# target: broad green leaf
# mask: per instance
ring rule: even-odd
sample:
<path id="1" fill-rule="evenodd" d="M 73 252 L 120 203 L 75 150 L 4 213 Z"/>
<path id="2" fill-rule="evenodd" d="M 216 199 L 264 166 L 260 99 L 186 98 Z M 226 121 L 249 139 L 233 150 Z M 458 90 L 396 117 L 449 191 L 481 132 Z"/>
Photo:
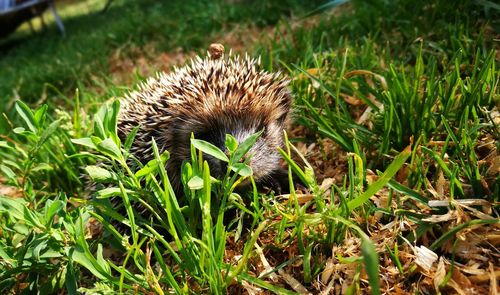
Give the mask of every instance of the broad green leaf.
<path id="1" fill-rule="evenodd" d="M 16 134 L 25 134 L 25 130 L 27 130 L 23 127 L 17 127 L 13 129 L 13 132 Z"/>
<path id="2" fill-rule="evenodd" d="M 3 197 L 0 197 L 0 212 L 4 211 L 8 213 L 9 215 L 18 220 L 23 220 L 24 213 L 23 213 L 26 206 L 26 201 L 20 198 L 15 199 Z"/>
<path id="3" fill-rule="evenodd" d="M 140 127 L 141 126 L 136 126 L 130 131 L 126 138 L 124 145 L 123 145 L 125 150 L 130 150 Z"/>
<path id="4" fill-rule="evenodd" d="M 6 177 L 13 182 L 17 184 L 17 179 L 16 175 L 12 170 L 11 168 L 5 165 L 1 164 L 0 165 L 0 170 L 5 176 Z"/>
<path id="5" fill-rule="evenodd" d="M 15 108 L 18 113 L 24 121 L 28 127 L 28 129 L 34 133 L 37 133 L 37 129 L 36 124 L 34 117 L 34 115 L 30 108 L 25 104 L 21 101 L 19 99 L 16 103 Z"/>
<path id="6" fill-rule="evenodd" d="M 84 249 L 81 244 L 76 246 L 76 247 L 69 249 L 69 254 L 73 261 L 76 262 L 84 267 L 93 274 L 93 275 L 102 280 L 107 280 L 109 274 L 101 267 L 97 261 L 88 250 Z"/>
<path id="7" fill-rule="evenodd" d="M 135 173 L 136 178 L 140 178 L 149 174 L 157 170 L 158 166 L 158 161 L 155 159 L 149 161 L 146 165 Z M 169 159 L 170 155 L 167 150 L 160 155 L 161 163 L 164 166 Z"/>
<path id="8" fill-rule="evenodd" d="M 34 121 L 36 122 L 37 126 L 42 126 L 44 122 L 47 109 L 48 109 L 48 105 L 46 104 L 44 104 L 44 105 L 37 109 L 34 114 Z"/>
<path id="9" fill-rule="evenodd" d="M 4 247 L 6 246 L 0 241 L 0 257 L 4 260 L 9 260 L 10 263 L 12 259 L 12 258 L 7 252 Z"/>
<path id="10" fill-rule="evenodd" d="M 348 202 L 348 207 L 350 211 L 362 205 L 369 200 L 370 197 L 372 196 L 385 186 L 399 170 L 404 164 L 408 158 L 411 154 L 411 146 L 406 147 L 393 161 L 379 178 L 376 182 L 372 183 L 364 193 L 360 196 Z"/>
<path id="11" fill-rule="evenodd" d="M 103 249 L 102 244 L 99 243 L 98 246 L 96 253 L 96 260 L 100 267 L 107 273 L 111 273 L 111 270 L 109 265 L 105 260 L 103 257 Z"/>
<path id="12" fill-rule="evenodd" d="M 49 226 L 52 222 L 53 217 L 62 209 L 65 207 L 65 203 L 63 201 L 59 200 L 51 201 L 53 200 L 48 200 L 45 205 L 45 212 L 46 210 L 45 216 L 46 222 L 46 226 Z"/>
<path id="13" fill-rule="evenodd" d="M 85 166 L 86 173 L 91 177 L 93 181 L 98 182 L 107 182 L 111 180 L 115 180 L 116 176 L 111 172 L 103 168 L 94 165 L 90 165 L 86 167 Z"/>
<path id="14" fill-rule="evenodd" d="M 66 276 L 65 277 L 65 283 L 66 289 L 70 295 L 75 295 L 79 294 L 77 290 L 78 289 L 77 278 L 73 264 L 73 261 L 70 259 L 68 259 Z"/>
<path id="15" fill-rule="evenodd" d="M 110 138 L 106 138 L 98 144 L 97 145 L 98 150 L 105 154 L 114 158 L 118 160 L 122 158 L 122 156 L 121 152 L 119 148 L 114 141 Z"/>
<path id="16" fill-rule="evenodd" d="M 40 214 L 25 206 L 24 205 L 23 212 L 23 218 L 26 223 L 34 227 L 44 230 L 46 229 L 42 222 L 41 223 L 41 218 Z"/>
<path id="17" fill-rule="evenodd" d="M 92 139 L 88 137 L 85 138 L 73 139 L 70 140 L 75 144 L 76 144 L 88 147 L 92 149 L 97 150 L 97 148 Z"/>
<path id="18" fill-rule="evenodd" d="M 228 150 L 233 153 L 235 152 L 238 146 L 238 143 L 236 139 L 230 134 L 226 134 L 225 145 Z"/>
<path id="19" fill-rule="evenodd" d="M 18 164 L 23 164 L 18 161 L 13 161 L 5 159 L 4 161 L 3 159 L 3 164 L 4 164 L 9 167 L 16 169 L 22 169 L 20 165 Z"/>
<path id="20" fill-rule="evenodd" d="M 40 163 L 32 168 L 31 171 L 50 171 L 55 169 L 50 165 L 47 163 Z"/>
<path id="21" fill-rule="evenodd" d="M 46 248 L 48 243 L 48 235 L 46 234 L 43 235 L 38 237 L 37 238 L 31 246 L 35 246 L 32 249 L 32 257 L 38 262 L 40 262 L 40 252 Z"/>
<path id="22" fill-rule="evenodd" d="M 61 122 L 61 119 L 60 119 L 53 122 L 45 129 L 44 129 L 39 138 L 37 144 L 36 148 L 37 148 L 41 147 L 50 136 L 51 135 L 56 131 L 59 126 Z"/>
<path id="23" fill-rule="evenodd" d="M 115 99 L 112 104 L 111 108 L 111 112 L 108 112 L 107 115 L 109 115 L 108 129 L 110 133 L 114 138 L 117 145 L 119 145 L 119 139 L 117 135 L 117 125 L 118 117 L 120 106 L 120 101 L 117 99 Z"/>
<path id="24" fill-rule="evenodd" d="M 108 198 L 121 195 L 121 192 L 120 188 L 114 187 L 109 187 L 111 188 L 107 188 L 97 191 L 97 198 L 102 199 Z M 125 189 L 127 190 L 125 190 L 127 194 L 131 194 L 135 193 L 131 190 Z"/>
<path id="25" fill-rule="evenodd" d="M 229 160 L 227 156 L 220 149 L 214 145 L 208 142 L 202 140 L 196 139 L 191 139 L 191 142 L 194 147 L 203 152 L 214 157 L 215 158 L 225 162 L 229 162 Z"/>
<path id="26" fill-rule="evenodd" d="M 248 152 L 255 144 L 258 139 L 262 134 L 264 130 L 262 130 L 245 139 L 242 143 L 240 143 L 238 147 L 234 153 L 233 160 L 235 162 L 239 162 Z"/>
<path id="27" fill-rule="evenodd" d="M 188 182 L 188 186 L 191 190 L 195 190 L 202 189 L 203 187 L 203 180 L 201 177 L 194 175 Z"/>
<path id="28" fill-rule="evenodd" d="M 94 115 L 94 134 L 98 137 L 102 139 L 106 137 L 104 126 L 102 119 L 100 115 L 102 115 L 102 109 L 100 109 L 97 114 Z"/>
<path id="29" fill-rule="evenodd" d="M 244 177 L 248 177 L 252 175 L 253 173 L 252 168 L 248 165 L 244 163 L 235 163 L 231 166 L 231 170 L 237 173 L 241 176 Z"/>

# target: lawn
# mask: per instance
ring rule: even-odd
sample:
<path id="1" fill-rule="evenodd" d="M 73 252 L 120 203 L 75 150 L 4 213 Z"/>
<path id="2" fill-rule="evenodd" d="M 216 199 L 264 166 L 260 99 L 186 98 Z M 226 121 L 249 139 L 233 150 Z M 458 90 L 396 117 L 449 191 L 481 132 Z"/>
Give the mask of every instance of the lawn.
<path id="1" fill-rule="evenodd" d="M 0 43 L 0 240 L 0 290 L 6 294 L 58 293 L 221 294 L 365 294 L 498 294 L 500 286 L 500 222 L 498 213 L 500 192 L 500 85 L 500 6 L 492 1 L 387 1 L 383 0 L 319 1 L 280 0 L 152 1 L 114 0 L 106 13 L 101 11 L 106 1 L 95 0 L 79 1 L 56 1 L 68 33 L 63 38 L 47 13 L 48 28 L 42 29 L 36 21 L 33 33 L 26 24 Z M 130 166 L 130 142 L 120 142 L 116 129 L 120 98 L 158 71 L 170 72 L 198 55 L 204 56 L 210 43 L 220 43 L 235 53 L 261 58 L 262 68 L 289 76 L 294 100 L 293 122 L 287 128 L 280 155 L 289 174 L 290 195 L 255 188 L 244 191 L 234 190 L 239 181 L 254 181 L 250 173 L 233 174 L 240 156 L 253 140 L 237 144 L 228 136 L 227 176 L 214 180 L 203 156 L 221 153 L 202 141 L 192 141 L 192 158 L 183 168 L 184 194 L 175 195 L 164 167 L 170 153 L 160 153 L 153 141 L 154 160 L 141 167 Z M 138 214 L 138 204 L 149 214 Z M 111 204 L 122 203 L 121 211 Z"/>

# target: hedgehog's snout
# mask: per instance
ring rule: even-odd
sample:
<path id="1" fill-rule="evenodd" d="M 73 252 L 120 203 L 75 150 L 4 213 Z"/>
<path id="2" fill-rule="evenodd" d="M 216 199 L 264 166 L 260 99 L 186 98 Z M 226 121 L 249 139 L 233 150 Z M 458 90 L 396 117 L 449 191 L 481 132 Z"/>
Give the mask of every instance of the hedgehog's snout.
<path id="1" fill-rule="evenodd" d="M 206 154 L 205 158 L 209 165 L 210 169 L 210 174 L 215 177 L 218 178 L 224 177 L 227 171 L 227 163 L 211 156 Z"/>
<path id="2" fill-rule="evenodd" d="M 274 170 L 278 169 L 279 157 L 280 157 L 277 149 L 272 146 L 268 145 L 266 141 L 262 140 L 261 142 L 258 141 L 256 145 L 249 151 L 247 155 L 251 157 L 249 161 L 249 165 L 252 169 L 254 179 L 258 181 L 269 176 Z"/>
<path id="3" fill-rule="evenodd" d="M 258 180 L 268 175 L 277 168 L 277 164 L 279 160 L 279 155 L 276 147 L 275 147 L 269 143 L 275 143 L 264 135 L 259 138 L 255 144 L 239 161 L 241 163 L 247 163 L 252 169 L 254 178 Z M 235 128 L 231 130 L 224 129 L 222 130 L 212 130 L 209 132 L 200 132 L 194 137 L 202 139 L 211 143 L 217 147 L 229 157 L 229 152 L 225 145 L 225 138 L 227 133 L 231 134 L 240 144 L 246 140 L 250 136 L 256 133 L 258 130 L 252 126 L 252 128 L 241 128 L 243 126 L 238 126 L 239 128 Z M 225 177 L 229 164 L 210 155 L 205 155 L 204 157 L 209 164 L 211 175 L 217 178 Z"/>

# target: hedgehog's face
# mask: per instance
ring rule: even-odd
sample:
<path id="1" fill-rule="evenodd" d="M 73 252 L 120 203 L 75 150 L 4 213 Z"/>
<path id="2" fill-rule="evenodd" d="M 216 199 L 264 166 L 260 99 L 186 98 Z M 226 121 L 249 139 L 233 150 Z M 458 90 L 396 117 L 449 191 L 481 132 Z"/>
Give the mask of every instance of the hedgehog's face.
<path id="1" fill-rule="evenodd" d="M 282 135 L 283 125 L 276 122 L 267 124 L 259 121 L 255 122 L 241 118 L 233 120 L 213 123 L 212 128 L 195 133 L 195 137 L 209 142 L 220 148 L 223 151 L 227 153 L 225 142 L 226 134 L 231 134 L 240 144 L 250 136 L 260 131 L 263 131 L 255 144 L 243 158 L 243 160 L 249 159 L 249 164 L 253 171 L 253 176 L 256 181 L 264 180 L 274 171 L 280 168 L 279 163 L 280 158 L 278 149 L 282 144 Z M 227 164 L 208 155 L 205 158 L 209 164 L 211 170 L 211 174 L 216 177 L 221 177 L 226 174 Z"/>

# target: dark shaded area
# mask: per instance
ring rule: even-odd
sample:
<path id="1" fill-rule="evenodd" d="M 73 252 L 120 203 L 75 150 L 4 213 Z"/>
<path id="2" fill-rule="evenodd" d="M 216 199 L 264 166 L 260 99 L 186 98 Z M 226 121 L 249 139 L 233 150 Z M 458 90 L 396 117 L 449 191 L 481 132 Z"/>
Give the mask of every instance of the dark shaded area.
<path id="1" fill-rule="evenodd" d="M 55 103 L 66 108 L 71 108 L 74 101 L 74 95 L 76 87 L 84 94 L 87 87 L 98 85 L 99 93 L 93 90 L 89 102 L 82 98 L 82 103 L 92 103 L 120 94 L 115 87 L 104 87 L 103 82 L 110 79 L 109 59 L 112 53 L 117 50 L 125 56 L 132 50 L 152 44 L 157 52 L 176 50 L 191 51 L 206 47 L 213 36 L 240 24 L 257 24 L 264 26 L 276 24 L 280 19 L 295 15 L 302 15 L 324 1 L 271 0 L 246 1 L 211 1 L 207 2 L 194 0 L 178 1 L 149 1 L 115 0 L 105 13 L 101 13 L 102 7 L 90 13 L 83 13 L 75 17 L 63 19 L 68 34 L 62 38 L 55 25 L 36 33 L 17 33 L 0 43 L 0 75 L 2 79 L 0 86 L 0 113 L 6 111 L 10 114 L 16 98 L 30 103 L 41 102 Z M 4 118 L 0 116 L 0 131 L 8 129 Z M 73 5 L 57 3 L 60 13 L 66 9 L 63 5 Z"/>
<path id="2" fill-rule="evenodd" d="M 289 16 L 298 8 L 298 15 L 313 8 L 321 1 L 275 1 L 252 1 L 251 5 L 244 0 L 231 5 L 228 1 L 214 1 L 209 3 L 189 1 L 114 1 L 106 13 L 95 12 L 64 20 L 68 33 L 67 38 L 61 38 L 54 25 L 44 32 L 32 34 L 18 34 L 0 44 L 0 75 L 6 78 L 0 87 L 0 101 L 8 101 L 12 96 L 12 90 L 16 89 L 22 99 L 35 102 L 44 89 L 44 85 L 50 84 L 63 93 L 71 92 L 78 85 L 78 81 L 88 80 L 90 75 L 104 75 L 107 71 L 106 62 L 111 50 L 132 45 L 141 47 L 150 42 L 154 42 L 160 51 L 181 48 L 188 50 L 203 47 L 210 36 L 237 23 L 256 23 L 263 26 L 276 23 L 280 18 Z M 248 9 L 241 9 L 242 5 Z"/>
<path id="3" fill-rule="evenodd" d="M 0 16 L 0 37 L 4 37 L 8 35 L 14 31 L 24 22 L 34 17 L 39 15 L 45 11 L 48 7 L 48 2 L 41 2 L 31 6 L 23 6 L 22 4 L 9 10 L 8 12 L 3 12 Z"/>

